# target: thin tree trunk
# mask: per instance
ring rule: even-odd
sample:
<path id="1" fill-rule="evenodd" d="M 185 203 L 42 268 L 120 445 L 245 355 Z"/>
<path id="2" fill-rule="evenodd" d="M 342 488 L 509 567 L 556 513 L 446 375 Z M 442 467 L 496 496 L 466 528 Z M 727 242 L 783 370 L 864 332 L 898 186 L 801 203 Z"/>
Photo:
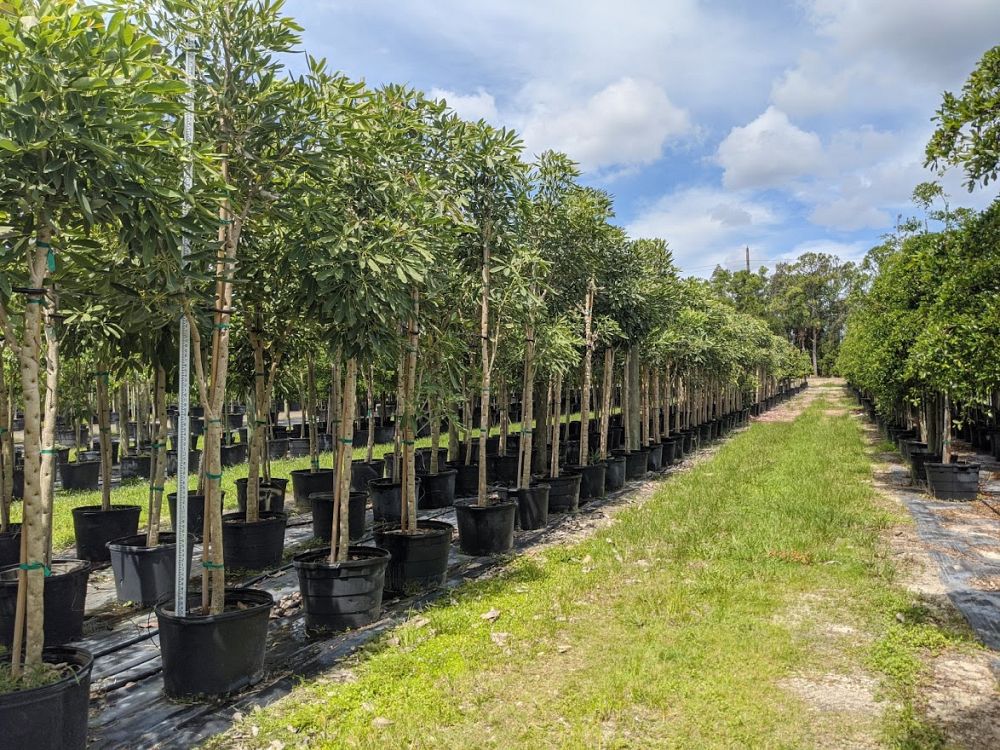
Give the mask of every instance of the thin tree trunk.
<path id="1" fill-rule="evenodd" d="M 357 385 L 357 359 L 351 358 L 347 360 L 343 399 L 341 430 L 337 448 L 337 465 L 331 540 L 331 548 L 329 561 L 331 565 L 348 560 L 350 543 L 349 532 L 349 500 L 351 469 L 351 463 L 353 455 L 353 433 L 355 404 Z"/>
<path id="2" fill-rule="evenodd" d="M 102 510 L 111 511 L 111 469 L 112 459 L 111 452 L 109 378 L 108 362 L 102 358 L 98 360 L 98 370 L 96 377 L 99 441 L 101 460 L 100 472 L 101 476 L 101 502 Z"/>
<path id="3" fill-rule="evenodd" d="M 438 407 L 438 398 L 432 394 L 429 398 L 428 408 L 430 421 L 430 432 L 431 450 L 429 470 L 429 474 L 438 474 L 440 471 L 440 463 L 439 454 L 441 431 L 441 416 Z"/>
<path id="4" fill-rule="evenodd" d="M 553 403 L 552 416 L 551 451 L 549 473 L 550 478 L 559 478 L 560 438 L 560 421 L 562 402 L 562 393 L 563 377 L 562 373 L 557 372 L 550 386 L 552 393 Z"/>
<path id="5" fill-rule="evenodd" d="M 366 373 L 368 432 L 366 446 L 366 462 L 371 463 L 373 459 L 373 451 L 375 442 L 374 413 L 374 395 L 373 391 L 374 375 L 374 366 L 370 364 Z"/>
<path id="6" fill-rule="evenodd" d="M 528 323 L 525 329 L 525 359 L 523 377 L 520 452 L 518 475 L 519 487 L 526 488 L 531 485 L 532 462 L 534 407 L 534 354 L 535 350 L 534 327 Z"/>
<path id="7" fill-rule="evenodd" d="M 167 416 L 166 411 L 166 371 L 161 362 L 157 361 L 155 369 L 155 389 L 154 408 L 159 426 L 153 450 L 152 459 L 151 483 L 148 516 L 147 545 L 151 547 L 158 545 L 162 503 L 166 473 Z M 178 455 L 181 450 L 187 450 L 186 446 L 177 446 Z"/>
<path id="8" fill-rule="evenodd" d="M 608 454 L 609 421 L 611 409 L 612 391 L 613 363 L 614 353 L 610 346 L 605 349 L 602 394 L 601 422 L 600 427 L 600 449 L 599 456 L 601 461 L 607 460 Z"/>
<path id="9" fill-rule="evenodd" d="M 951 463 L 952 453 L 952 407 L 949 393 L 945 392 L 943 395 L 943 410 L 942 433 L 942 462 L 946 464 Z"/>
<path id="10" fill-rule="evenodd" d="M 415 424 L 416 376 L 419 335 L 419 295 L 415 289 L 412 294 L 414 313 L 409 321 L 408 328 L 405 389 L 406 393 L 406 409 L 404 419 L 404 461 L 406 469 L 406 483 L 404 489 L 404 509 L 402 529 L 411 533 L 417 531 L 417 506 L 415 464 Z"/>
<path id="11" fill-rule="evenodd" d="M 488 239 L 483 242 L 482 267 L 482 280 L 480 322 L 481 350 L 481 387 L 480 402 L 481 408 L 479 438 L 478 506 L 487 506 L 487 441 L 489 434 L 489 412 L 491 383 L 489 339 L 489 306 L 490 284 L 490 245 Z"/>

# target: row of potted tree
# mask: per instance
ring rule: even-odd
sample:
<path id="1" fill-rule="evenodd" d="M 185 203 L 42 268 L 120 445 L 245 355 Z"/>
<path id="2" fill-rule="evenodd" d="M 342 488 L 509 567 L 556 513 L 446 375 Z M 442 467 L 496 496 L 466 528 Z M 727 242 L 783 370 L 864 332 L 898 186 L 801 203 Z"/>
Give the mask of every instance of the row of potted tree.
<path id="1" fill-rule="evenodd" d="M 175 541 L 160 528 L 177 372 L 177 321 L 190 325 L 193 384 L 205 425 L 196 493 L 189 497 L 188 515 L 201 540 L 201 584 L 183 616 L 165 602 L 156 606 L 166 689 L 170 695 L 225 694 L 259 676 L 272 598 L 265 590 L 227 587 L 226 569 L 273 566 L 284 548 L 286 478 L 271 476 L 272 401 L 282 378 L 300 383 L 310 467 L 289 478 L 330 544 L 295 556 L 308 628 L 322 632 L 360 626 L 379 614 L 386 573 L 393 591 L 436 584 L 445 573 L 451 526 L 419 519 L 418 506 L 455 502 L 463 551 L 480 554 L 510 550 L 518 510 L 522 528 L 541 527 L 549 510 L 573 510 L 582 493 L 595 496 L 736 425 L 807 372 L 804 356 L 760 322 L 715 299 L 705 283 L 679 279 L 664 241 L 630 239 L 615 225 L 609 195 L 581 185 L 571 159 L 549 151 L 528 162 L 514 132 L 459 119 L 447 106 L 405 86 L 370 87 L 329 71 L 323 61 L 306 56 L 306 74 L 290 75 L 283 62 L 297 52 L 298 28 L 280 4 L 238 0 L 131 3 L 96 7 L 50 0 L 12 0 L 0 13 L 0 68 L 8 85 L 0 115 L 1 322 L 5 349 L 17 362 L 16 398 L 23 413 L 23 504 L 16 565 L 0 573 L 15 589 L 9 614 L 9 689 L 0 706 L 32 719 L 15 723 L 15 745 L 76 747 L 85 741 L 90 654 L 57 644 L 80 634 L 60 632 L 67 600 L 82 619 L 88 560 L 54 559 L 51 538 L 61 362 L 88 374 L 98 416 L 102 505 L 78 511 L 78 556 L 134 561 L 151 575 L 125 595 L 148 603 L 170 588 Z M 150 434 L 148 529 L 138 532 L 138 508 L 113 504 L 111 413 L 122 383 L 135 385 L 137 431 Z M 248 461 L 240 513 L 224 515 L 221 483 L 233 401 L 246 403 Z M 391 459 L 378 466 L 372 450 L 392 403 L 395 441 Z M 3 533 L 12 536 L 8 469 L 14 467 L 13 443 L 3 438 Z M 375 547 L 356 544 L 368 501 L 380 522 Z M 189 97 L 197 114 L 192 144 L 183 139 L 183 109 Z M 355 427 L 365 428 L 366 460 L 354 464 Z M 178 62 L 193 50 L 197 74 L 189 80 Z M 333 468 L 320 467 L 323 445 L 333 448 Z M 417 453 L 416 438 L 426 428 L 430 452 Z M 96 531 L 97 545 L 81 544 L 86 527 Z M 185 163 L 195 167 L 190 186 L 182 180 Z M 0 420 L 14 410 L 0 403 Z"/>

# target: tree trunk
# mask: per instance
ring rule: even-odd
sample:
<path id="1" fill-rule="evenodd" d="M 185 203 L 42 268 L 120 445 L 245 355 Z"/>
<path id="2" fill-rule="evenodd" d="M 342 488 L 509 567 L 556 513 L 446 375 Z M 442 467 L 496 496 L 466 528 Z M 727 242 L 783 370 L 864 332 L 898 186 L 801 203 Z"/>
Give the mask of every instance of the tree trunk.
<path id="1" fill-rule="evenodd" d="M 553 401 L 552 419 L 551 450 L 549 477 L 554 478 L 559 477 L 560 437 L 561 426 L 560 421 L 562 403 L 563 379 L 562 373 L 557 372 L 551 386 Z"/>
<path id="2" fill-rule="evenodd" d="M 602 394 L 602 401 L 600 431 L 600 442 L 599 457 L 601 461 L 607 460 L 608 455 L 609 420 L 611 411 L 612 391 L 613 362 L 614 354 L 610 346 L 605 349 Z"/>
<path id="3" fill-rule="evenodd" d="M 592 327 L 592 313 L 596 288 L 595 280 L 591 279 L 589 283 L 585 301 L 584 316 L 584 335 L 585 346 L 581 392 L 580 438 L 579 465 L 584 466 L 589 464 L 589 434 L 593 344 Z"/>
<path id="4" fill-rule="evenodd" d="M 419 295 L 415 289 L 412 294 L 414 313 L 408 324 L 408 329 L 405 383 L 404 440 L 403 440 L 405 475 L 405 483 L 403 488 L 402 529 L 412 533 L 417 531 L 417 506 L 415 464 L 415 426 L 416 376 L 419 335 Z"/>
<path id="5" fill-rule="evenodd" d="M 153 547 L 159 543 L 159 530 L 166 472 L 167 419 L 166 410 L 166 371 L 161 362 L 157 361 L 155 369 L 155 386 L 154 409 L 159 424 L 157 436 L 153 446 L 151 480 L 148 516 L 147 545 Z M 178 453 L 187 447 L 178 445 L 176 449 Z"/>
<path id="6" fill-rule="evenodd" d="M 432 395 L 429 399 L 428 407 L 430 422 L 430 433 L 431 449 L 429 471 L 430 474 L 438 474 L 440 470 L 439 452 L 441 432 L 441 416 L 438 407 L 438 401 L 437 397 Z"/>
<path id="7" fill-rule="evenodd" d="M 818 327 L 814 326 L 812 330 L 812 367 L 814 376 L 818 376 L 817 344 L 818 340 Z"/>
<path id="8" fill-rule="evenodd" d="M 371 463 L 373 459 L 373 451 L 375 442 L 374 415 L 374 394 L 373 390 L 374 376 L 374 366 L 370 364 L 366 375 L 366 384 L 368 431 L 366 445 L 366 462 Z"/>
<path id="9" fill-rule="evenodd" d="M 312 472 L 318 471 L 320 466 L 319 455 L 318 425 L 316 418 L 316 410 L 317 396 L 315 374 L 315 363 L 313 355 L 310 351 L 307 355 L 306 413 L 308 420 L 308 430 L 310 461 L 310 468 Z"/>
<path id="10" fill-rule="evenodd" d="M 101 460 L 100 472 L 101 486 L 101 502 L 102 510 L 111 511 L 111 468 L 112 460 L 111 449 L 109 380 L 108 362 L 103 358 L 98 360 L 98 370 L 96 377 L 99 441 Z"/>
<path id="11" fill-rule="evenodd" d="M 533 445 L 534 395 L 534 354 L 535 350 L 534 327 L 530 324 L 525 327 L 525 359 L 523 375 L 521 427 L 521 435 L 519 451 L 518 485 L 522 488 L 527 488 L 531 484 Z"/>
<path id="12" fill-rule="evenodd" d="M 942 444 L 942 462 L 946 464 L 951 463 L 952 453 L 952 407 L 949 393 L 945 392 L 943 396 Z"/>
<path id="13" fill-rule="evenodd" d="M 357 361 L 353 357 L 347 360 L 343 399 L 341 430 L 337 448 L 336 482 L 334 496 L 334 507 L 331 538 L 331 548 L 329 561 L 331 565 L 348 560 L 350 540 L 349 535 L 349 501 L 351 470 L 351 463 L 353 455 L 353 422 L 357 385 Z"/>
<path id="14" fill-rule="evenodd" d="M 14 455 L 11 428 L 10 403 L 8 399 L 8 388 L 3 360 L 4 345 L 0 341 L 0 533 L 5 533 L 9 531 L 11 506 L 13 501 L 13 471 Z"/>
<path id="15" fill-rule="evenodd" d="M 489 414 L 491 379 L 491 368 L 489 344 L 489 306 L 490 284 L 490 245 L 488 240 L 483 241 L 481 306 L 480 325 L 482 378 L 480 400 L 481 409 L 479 435 L 478 506 L 487 506 L 487 439 L 489 435 Z"/>

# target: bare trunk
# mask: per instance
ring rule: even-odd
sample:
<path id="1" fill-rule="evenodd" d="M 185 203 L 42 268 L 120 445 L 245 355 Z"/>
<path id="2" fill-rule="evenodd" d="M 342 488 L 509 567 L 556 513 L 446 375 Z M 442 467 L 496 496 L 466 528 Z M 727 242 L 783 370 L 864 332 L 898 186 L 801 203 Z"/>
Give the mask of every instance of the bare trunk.
<path id="1" fill-rule="evenodd" d="M 438 399 L 432 395 L 429 399 L 428 411 L 429 409 L 431 450 L 430 460 L 429 473 L 436 474 L 440 472 L 440 467 L 439 452 L 441 432 L 441 417 L 438 407 Z"/>
<path id="2" fill-rule="evenodd" d="M 610 346 L 605 349 L 602 394 L 602 401 L 600 432 L 600 446 L 599 457 L 601 461 L 607 460 L 608 454 L 609 419 L 610 419 L 613 384 L 613 363 L 614 353 Z"/>
<path id="3" fill-rule="evenodd" d="M 404 463 L 406 471 L 403 493 L 404 497 L 401 528 L 409 532 L 417 532 L 417 506 L 415 464 L 415 407 L 417 358 L 419 338 L 418 320 L 419 316 L 419 295 L 415 289 L 412 295 L 414 307 L 414 316 L 409 320 L 408 329 L 405 385 L 406 403 L 404 415 Z"/>
<path id="4" fill-rule="evenodd" d="M 481 409 L 479 435 L 478 505 L 487 506 L 487 454 L 486 445 L 489 434 L 489 413 L 491 378 L 490 367 L 489 330 L 490 261 L 490 243 L 486 239 L 483 243 L 482 268 L 482 280 L 480 322 L 481 350 L 481 386 L 480 403 Z"/>
<path id="5" fill-rule="evenodd" d="M 559 477 L 560 435 L 561 430 L 560 419 L 561 414 L 563 375 L 557 372 L 551 385 L 553 403 L 552 416 L 551 451 L 549 471 L 549 477 L 554 478 Z"/>
<path id="6" fill-rule="evenodd" d="M 153 447 L 151 481 L 148 516 L 147 545 L 151 547 L 158 545 L 162 503 L 166 473 L 167 418 L 166 411 L 166 372 L 161 362 L 157 362 L 155 369 L 155 383 L 154 410 L 159 423 L 158 433 Z M 187 447 L 178 445 L 176 451 L 187 450 Z"/>
<path id="7" fill-rule="evenodd" d="M 374 376 L 374 365 L 369 365 L 366 378 L 368 432 L 366 446 L 366 462 L 371 463 L 373 459 L 373 452 L 375 441 L 375 437 L 374 396 L 373 390 Z"/>
<path id="8" fill-rule="evenodd" d="M 525 329 L 525 359 L 523 375 L 521 427 L 521 435 L 519 453 L 518 483 L 520 488 L 527 488 L 531 485 L 532 462 L 534 407 L 534 356 L 535 346 L 533 325 L 528 324 Z"/>
<path id="9" fill-rule="evenodd" d="M 101 461 L 100 471 L 101 487 L 101 504 L 104 511 L 111 511 L 111 466 L 112 462 L 111 449 L 110 419 L 109 378 L 108 363 L 105 359 L 99 359 L 98 364 L 98 370 L 96 378 L 99 442 Z"/>
<path id="10" fill-rule="evenodd" d="M 943 410 L 942 433 L 942 462 L 946 464 L 950 463 L 952 458 L 952 410 L 950 396 L 946 391 L 943 395 Z"/>
<path id="11" fill-rule="evenodd" d="M 331 548 L 329 561 L 331 565 L 348 560 L 349 556 L 349 513 L 348 508 L 350 488 L 351 464 L 353 453 L 353 419 L 348 416 L 354 414 L 357 385 L 357 361 L 353 357 L 347 360 L 343 397 L 341 429 L 337 447 L 337 466 L 331 541 Z"/>

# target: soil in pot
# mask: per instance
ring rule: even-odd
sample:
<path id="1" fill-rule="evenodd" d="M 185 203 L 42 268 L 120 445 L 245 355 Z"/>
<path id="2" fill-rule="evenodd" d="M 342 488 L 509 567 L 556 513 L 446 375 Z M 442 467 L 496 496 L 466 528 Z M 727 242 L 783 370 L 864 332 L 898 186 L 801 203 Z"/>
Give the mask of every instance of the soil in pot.
<path id="1" fill-rule="evenodd" d="M 0 567 L 18 564 L 20 559 L 20 543 L 21 523 L 12 523 L 8 525 L 8 531 L 0 533 Z"/>
<path id="2" fill-rule="evenodd" d="M 625 484 L 626 456 L 611 456 L 604 462 L 606 467 L 605 476 L 605 491 L 615 491 L 623 488 Z"/>
<path id="3" fill-rule="evenodd" d="M 579 474 L 581 478 L 579 497 L 580 504 L 589 499 L 604 497 L 605 493 L 607 466 L 603 462 L 584 466 L 566 466 L 566 472 L 572 474 Z"/>
<path id="4" fill-rule="evenodd" d="M 121 476 L 122 481 L 126 480 L 139 478 L 150 479 L 150 469 L 151 457 L 148 455 L 130 455 L 122 457 L 120 468 Z"/>
<path id="5" fill-rule="evenodd" d="M 518 526 L 523 530 L 533 530 L 543 528 L 547 525 L 549 505 L 549 484 L 534 484 L 527 488 L 518 488 L 511 491 L 517 505 L 517 518 Z"/>
<path id="6" fill-rule="evenodd" d="M 227 695 L 256 683 L 263 677 L 265 651 L 269 617 L 274 601 L 271 594 L 261 590 L 240 588 L 225 590 L 225 610 L 219 615 L 200 615 L 201 594 L 193 591 L 188 597 L 188 615 L 182 618 L 175 615 L 173 600 L 162 603 L 155 608 L 158 624 L 163 671 L 164 689 L 167 695 L 174 698 L 190 698 Z"/>
<path id="7" fill-rule="evenodd" d="M 475 500 L 459 500 L 455 502 L 460 548 L 465 555 L 482 556 L 508 552 L 512 547 L 517 504 L 514 500 L 501 500 L 486 506 L 478 506 Z"/>
<path id="8" fill-rule="evenodd" d="M 95 491 L 99 488 L 100 460 L 93 461 L 82 461 L 66 463 L 59 466 L 62 488 L 66 490 L 85 491 Z"/>
<path id="9" fill-rule="evenodd" d="M 136 534 L 142 507 L 135 505 L 112 505 L 110 510 L 102 510 L 101 506 L 81 506 L 72 509 L 72 513 L 76 543 L 76 552 L 79 559 L 95 562 L 105 562 L 111 559 L 107 544 L 111 540 Z"/>
<path id="10" fill-rule="evenodd" d="M 575 512 L 578 508 L 582 475 L 568 473 L 555 478 L 547 477 L 540 481 L 549 485 L 549 513 L 560 513 Z"/>
<path id="11" fill-rule="evenodd" d="M 85 750 L 87 743 L 89 697 L 93 656 L 83 649 L 67 647 L 50 647 L 43 650 L 43 661 L 49 665 L 59 665 L 58 677 L 47 683 L 33 688 L 0 694 L 0 726 L 3 730 L 3 747 L 15 750 Z M 5 656 L 4 661 L 9 663 L 9 657 Z"/>
<path id="12" fill-rule="evenodd" d="M 309 497 L 312 507 L 312 521 L 313 537 L 329 543 L 332 537 L 333 510 L 334 492 L 316 492 Z M 348 515 L 349 529 L 349 537 L 351 541 L 358 541 L 363 538 L 367 527 L 367 513 L 368 493 L 351 491 L 349 497 Z"/>
<path id="13" fill-rule="evenodd" d="M 258 479 L 259 485 L 259 498 L 258 503 L 260 511 L 276 511 L 280 512 L 284 510 L 284 502 L 288 479 L 272 477 L 268 484 L 262 479 Z M 236 479 L 237 497 L 239 512 L 246 513 L 248 477 Z"/>
<path id="14" fill-rule="evenodd" d="M 188 533 L 195 535 L 196 539 L 200 540 L 202 536 L 204 523 L 204 495 L 189 493 L 188 498 L 188 508 L 187 519 Z M 168 498 L 168 505 L 172 531 L 176 531 L 176 519 L 177 515 L 176 504 L 176 493 L 169 493 Z M 220 494 L 220 504 L 224 504 L 225 493 L 223 490 Z"/>
<path id="15" fill-rule="evenodd" d="M 953 463 L 947 464 L 931 462 L 926 462 L 924 466 L 930 492 L 936 499 L 962 501 L 968 501 L 975 500 L 977 496 L 980 465 L 967 463 Z"/>
<path id="16" fill-rule="evenodd" d="M 367 492 L 368 481 L 382 478 L 385 465 L 385 461 L 380 459 L 370 462 L 357 460 L 352 462 L 351 469 L 351 491 L 358 492 Z"/>
<path id="17" fill-rule="evenodd" d="M 176 536 L 172 533 L 161 532 L 158 545 L 149 547 L 146 533 L 127 536 L 108 542 L 112 569 L 114 574 L 117 598 L 121 602 L 133 602 L 143 606 L 151 606 L 175 591 Z M 195 537 L 190 533 L 187 549 L 186 569 L 190 575 L 192 555 Z"/>
<path id="18" fill-rule="evenodd" d="M 349 559 L 332 565 L 329 561 L 330 547 L 298 554 L 292 559 L 298 575 L 307 632 L 311 634 L 338 632 L 367 625 L 380 616 L 386 568 L 389 562 L 389 551 L 375 547 L 351 546 L 349 550 Z"/>
<path id="19" fill-rule="evenodd" d="M 306 512 L 312 509 L 309 500 L 309 496 L 318 492 L 328 492 L 332 490 L 334 479 L 334 469 L 321 469 L 312 473 L 310 469 L 294 470 L 290 472 L 295 503 L 298 510 Z"/>
<path id="20" fill-rule="evenodd" d="M 435 588 L 443 584 L 447 571 L 453 526 L 445 522 L 429 520 L 418 520 L 416 532 L 405 532 L 397 528 L 378 527 L 375 531 L 375 545 L 389 552 L 390 558 L 385 577 L 385 591 L 400 595 L 416 593 Z"/>
<path id="21" fill-rule="evenodd" d="M 253 522 L 247 522 L 243 513 L 223 514 L 222 532 L 224 564 L 228 572 L 238 569 L 259 570 L 280 566 L 284 547 L 284 538 L 287 522 L 287 514 L 282 512 L 268 511 L 260 514 L 260 520 Z"/>
<path id="22" fill-rule="evenodd" d="M 52 562 L 50 576 L 46 578 L 43 597 L 45 646 L 53 646 L 80 639 L 82 634 L 87 586 L 91 564 L 85 560 L 57 559 Z M 18 565 L 14 565 L 0 570 L 0 645 L 9 648 L 12 644 L 17 594 Z"/>
<path id="23" fill-rule="evenodd" d="M 456 485 L 457 469 L 445 469 L 435 474 L 425 473 L 418 473 L 418 479 L 423 490 L 419 506 L 422 509 L 433 509 L 449 507 L 453 504 L 456 494 Z"/>

